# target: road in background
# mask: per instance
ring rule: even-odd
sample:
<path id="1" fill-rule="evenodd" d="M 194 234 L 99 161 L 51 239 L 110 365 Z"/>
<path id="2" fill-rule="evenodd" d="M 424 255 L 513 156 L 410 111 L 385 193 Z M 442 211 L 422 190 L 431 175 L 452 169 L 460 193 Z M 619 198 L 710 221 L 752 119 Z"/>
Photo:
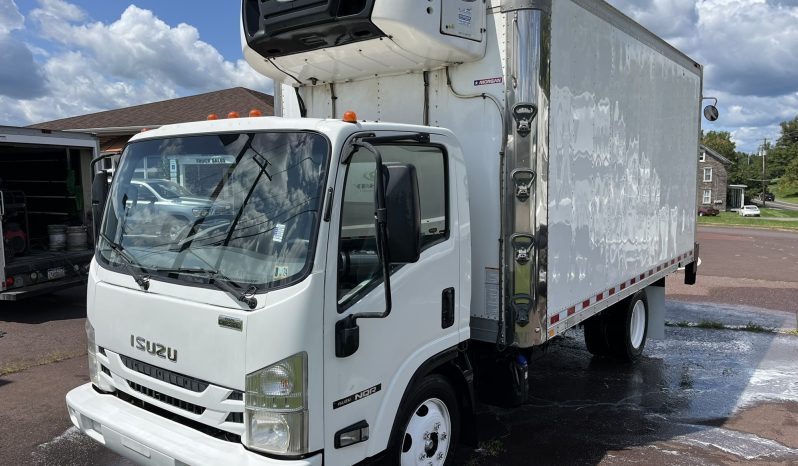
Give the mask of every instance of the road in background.
<path id="1" fill-rule="evenodd" d="M 798 313 L 798 232 L 745 228 L 709 227 L 700 226 L 698 231 L 697 240 L 700 245 L 701 264 L 699 268 L 698 283 L 694 286 L 688 286 L 678 279 L 668 279 L 666 292 L 669 299 L 696 302 L 710 302 L 746 306 Z"/>

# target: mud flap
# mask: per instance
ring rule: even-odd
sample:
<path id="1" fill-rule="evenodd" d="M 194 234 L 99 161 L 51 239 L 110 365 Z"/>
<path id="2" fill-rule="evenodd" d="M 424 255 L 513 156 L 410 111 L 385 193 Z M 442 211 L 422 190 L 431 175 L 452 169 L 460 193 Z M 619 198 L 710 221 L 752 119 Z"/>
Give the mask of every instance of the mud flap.
<path id="1" fill-rule="evenodd" d="M 699 256 L 699 244 L 695 242 L 694 249 L 694 261 L 686 265 L 685 270 L 685 276 L 684 283 L 687 285 L 695 285 L 697 278 L 697 271 Z"/>
<path id="2" fill-rule="evenodd" d="M 665 279 L 660 280 L 645 288 L 648 307 L 647 334 L 647 339 L 665 340 Z"/>

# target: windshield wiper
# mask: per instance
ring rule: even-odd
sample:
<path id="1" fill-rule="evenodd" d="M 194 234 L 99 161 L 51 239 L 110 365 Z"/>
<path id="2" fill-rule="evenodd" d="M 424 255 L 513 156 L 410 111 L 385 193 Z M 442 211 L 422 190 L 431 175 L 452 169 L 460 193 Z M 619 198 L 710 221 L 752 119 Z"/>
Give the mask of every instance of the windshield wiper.
<path id="1" fill-rule="evenodd" d="M 111 248 L 113 250 L 123 259 L 122 264 L 135 281 L 143 290 L 148 291 L 150 283 L 150 278 L 143 267 L 130 255 L 126 251 L 121 245 L 116 243 L 103 233 L 98 235 L 107 242 Z M 136 270 L 137 267 L 139 271 Z"/>
<path id="2" fill-rule="evenodd" d="M 220 272 L 215 270 L 200 268 L 179 268 L 165 269 L 159 268 L 155 271 L 170 274 L 205 275 L 208 279 L 210 284 L 214 285 L 219 289 L 233 295 L 239 301 L 247 304 L 250 309 L 254 309 L 257 305 L 257 300 L 254 296 L 258 289 L 253 285 L 249 287 L 244 291 L 231 285 L 232 280 Z"/>

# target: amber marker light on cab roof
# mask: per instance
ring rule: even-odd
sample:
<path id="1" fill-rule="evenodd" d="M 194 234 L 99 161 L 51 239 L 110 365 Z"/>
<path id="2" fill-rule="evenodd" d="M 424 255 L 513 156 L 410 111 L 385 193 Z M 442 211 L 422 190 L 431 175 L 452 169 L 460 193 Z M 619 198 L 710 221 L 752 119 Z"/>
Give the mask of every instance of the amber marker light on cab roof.
<path id="1" fill-rule="evenodd" d="M 212 113 L 207 116 L 207 120 L 218 120 L 219 118 L 217 114 L 213 113 Z"/>
<path id="2" fill-rule="evenodd" d="M 238 118 L 240 117 L 239 113 L 235 111 L 232 111 L 228 113 L 227 117 L 232 119 L 233 118 Z"/>
<path id="3" fill-rule="evenodd" d="M 263 116 L 262 112 L 260 110 L 256 109 L 251 109 L 249 112 L 249 116 L 252 117 L 259 117 Z"/>
<path id="4" fill-rule="evenodd" d="M 346 111 L 343 116 L 342 121 L 350 123 L 356 123 L 357 121 L 357 116 L 355 112 L 353 111 Z"/>

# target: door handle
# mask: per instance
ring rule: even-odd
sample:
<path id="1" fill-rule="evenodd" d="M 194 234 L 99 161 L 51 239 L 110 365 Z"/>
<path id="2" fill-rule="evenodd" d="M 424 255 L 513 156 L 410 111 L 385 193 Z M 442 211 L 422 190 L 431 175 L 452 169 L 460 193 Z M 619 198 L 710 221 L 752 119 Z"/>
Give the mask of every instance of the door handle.
<path id="1" fill-rule="evenodd" d="M 452 287 L 444 289 L 442 293 L 442 317 L 441 324 L 443 329 L 449 328 L 454 324 L 455 316 L 455 289 Z"/>

